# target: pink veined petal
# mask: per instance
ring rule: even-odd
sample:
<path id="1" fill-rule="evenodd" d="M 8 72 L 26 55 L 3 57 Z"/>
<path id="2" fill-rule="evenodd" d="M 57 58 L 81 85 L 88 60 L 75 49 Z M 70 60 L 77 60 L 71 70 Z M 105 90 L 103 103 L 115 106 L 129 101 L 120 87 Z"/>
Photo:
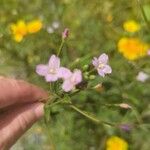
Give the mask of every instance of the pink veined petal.
<path id="1" fill-rule="evenodd" d="M 95 56 L 92 61 L 93 66 L 95 66 L 97 68 L 99 64 L 99 62 L 97 58 Z"/>
<path id="2" fill-rule="evenodd" d="M 107 74 L 110 74 L 112 72 L 112 68 L 108 65 L 105 65 L 104 69 L 103 67 L 103 72 Z"/>
<path id="3" fill-rule="evenodd" d="M 75 84 L 77 84 L 81 82 L 82 80 L 82 72 L 80 70 L 76 69 L 73 74 L 71 78 L 72 78 L 73 81 L 74 79 Z"/>
<path id="4" fill-rule="evenodd" d="M 107 64 L 108 60 L 108 55 L 104 53 L 99 56 L 98 60 L 100 63 Z"/>
<path id="5" fill-rule="evenodd" d="M 58 77 L 64 79 L 65 79 L 69 78 L 72 74 L 72 73 L 69 69 L 64 67 L 60 67 L 58 71 Z"/>
<path id="6" fill-rule="evenodd" d="M 72 90 L 73 88 L 74 90 L 74 85 L 69 81 L 71 80 L 65 80 L 62 85 L 62 89 L 66 92 L 68 92 Z"/>
<path id="7" fill-rule="evenodd" d="M 53 69 L 58 69 L 60 66 L 60 60 L 56 55 L 52 55 L 49 60 L 49 67 Z"/>
<path id="8" fill-rule="evenodd" d="M 47 74 L 45 77 L 46 81 L 49 82 L 53 82 L 59 79 L 58 78 L 56 75 L 57 74 Z"/>
<path id="9" fill-rule="evenodd" d="M 41 65 L 37 65 L 36 68 L 36 73 L 42 76 L 45 76 L 48 72 L 48 66 L 47 65 L 39 64 Z"/>
<path id="10" fill-rule="evenodd" d="M 97 69 L 99 75 L 103 77 L 105 77 L 105 73 L 104 73 L 103 69 Z"/>

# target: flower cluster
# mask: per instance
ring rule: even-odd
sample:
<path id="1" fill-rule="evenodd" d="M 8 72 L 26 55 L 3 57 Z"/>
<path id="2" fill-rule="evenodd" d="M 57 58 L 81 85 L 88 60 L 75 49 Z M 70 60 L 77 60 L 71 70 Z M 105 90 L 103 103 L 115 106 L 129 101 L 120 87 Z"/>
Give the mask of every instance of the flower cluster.
<path id="1" fill-rule="evenodd" d="M 40 76 L 44 76 L 46 81 L 49 82 L 54 82 L 60 79 L 64 80 L 63 81 L 62 88 L 65 92 L 68 92 L 76 88 L 74 87 L 82 81 L 82 74 L 81 70 L 77 69 L 76 68 L 73 72 L 68 69 L 68 68 L 60 66 L 60 58 L 55 55 L 52 55 L 49 60 L 48 64 L 41 64 L 37 65 L 36 69 L 36 73 L 40 75 Z M 103 54 L 98 57 L 99 58 L 94 57 L 92 61 L 93 66 L 97 69 L 99 75 L 103 77 L 106 75 L 104 74 L 110 74 L 112 71 L 111 67 L 107 64 L 108 62 L 108 57 L 104 52 Z M 65 33 L 69 31 L 67 30 L 66 29 L 62 36 L 64 37 L 64 33 L 65 35 L 65 39 L 67 34 Z"/>
<path id="2" fill-rule="evenodd" d="M 128 20 L 123 23 L 123 26 L 124 30 L 128 32 L 128 33 L 133 33 L 131 34 L 130 35 L 130 37 L 121 37 L 123 38 L 119 39 L 118 44 L 118 51 L 123 54 L 123 55 L 126 59 L 131 60 L 131 61 L 136 60 L 149 54 L 148 53 L 148 52 L 150 45 L 140 40 L 139 38 L 135 37 L 135 34 L 132 34 L 135 33 L 141 29 L 141 27 L 139 23 L 133 20 Z"/>
<path id="3" fill-rule="evenodd" d="M 72 73 L 68 68 L 62 67 L 60 65 L 60 58 L 54 55 L 52 55 L 49 60 L 48 64 L 46 65 L 41 64 L 36 67 L 36 71 L 39 75 L 44 76 L 47 82 L 54 82 L 58 80 L 58 79 L 62 79 L 63 80 L 62 89 L 66 92 L 68 92 L 75 88 L 75 86 L 81 82 L 82 80 L 82 74 L 80 70 L 79 69 L 75 69 Z"/>
<path id="4" fill-rule="evenodd" d="M 26 36 L 28 34 L 32 34 L 37 32 L 42 28 L 43 24 L 42 24 L 41 20 L 34 20 L 27 23 L 25 21 L 21 20 L 19 20 L 15 25 L 14 23 L 10 25 L 11 33 L 12 31 L 13 39 L 17 42 L 21 42 L 23 40 L 24 36 Z"/>

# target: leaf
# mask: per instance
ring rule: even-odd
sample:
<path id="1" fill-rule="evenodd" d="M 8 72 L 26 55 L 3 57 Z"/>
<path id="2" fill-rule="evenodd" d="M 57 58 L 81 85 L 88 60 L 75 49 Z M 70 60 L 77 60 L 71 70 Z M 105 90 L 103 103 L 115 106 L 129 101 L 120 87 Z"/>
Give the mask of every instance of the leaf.
<path id="1" fill-rule="evenodd" d="M 150 21 L 150 5 L 144 5 L 143 8 L 148 21 Z"/>

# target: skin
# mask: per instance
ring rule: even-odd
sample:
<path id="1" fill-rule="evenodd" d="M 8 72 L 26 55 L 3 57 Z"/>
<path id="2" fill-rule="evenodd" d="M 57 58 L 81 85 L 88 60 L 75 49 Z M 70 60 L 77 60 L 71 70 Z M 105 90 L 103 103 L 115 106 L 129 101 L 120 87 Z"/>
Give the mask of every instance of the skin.
<path id="1" fill-rule="evenodd" d="M 31 126 L 43 116 L 43 106 L 44 104 L 39 100 L 43 99 L 47 99 L 47 93 L 43 90 L 40 88 L 24 81 L 12 79 L 4 78 L 5 77 L 0 77 L 0 150 L 8 150 Z"/>

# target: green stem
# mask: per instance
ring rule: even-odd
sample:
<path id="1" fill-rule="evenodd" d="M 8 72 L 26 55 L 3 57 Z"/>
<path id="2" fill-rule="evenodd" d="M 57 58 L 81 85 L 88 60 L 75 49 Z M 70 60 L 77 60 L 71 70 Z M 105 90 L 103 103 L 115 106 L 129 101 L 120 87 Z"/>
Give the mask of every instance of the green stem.
<path id="1" fill-rule="evenodd" d="M 87 112 L 81 110 L 75 106 L 74 105 L 70 105 L 70 107 L 84 116 L 91 120 L 97 124 L 102 124 L 100 123 L 106 124 L 110 126 L 114 126 L 114 124 L 108 122 L 102 121 L 101 121 L 98 119 L 88 114 L 87 113 Z"/>
<path id="2" fill-rule="evenodd" d="M 66 40 L 62 39 L 61 44 L 58 50 L 57 55 L 58 57 L 60 55 L 61 51 L 63 48 L 65 41 Z"/>
<path id="3" fill-rule="evenodd" d="M 95 70 L 95 68 L 93 68 L 93 69 L 89 71 L 89 74 L 93 73 Z"/>
<path id="4" fill-rule="evenodd" d="M 50 103 L 50 107 L 51 107 L 58 104 L 62 103 L 64 100 L 64 99 L 57 101 L 51 104 Z"/>

